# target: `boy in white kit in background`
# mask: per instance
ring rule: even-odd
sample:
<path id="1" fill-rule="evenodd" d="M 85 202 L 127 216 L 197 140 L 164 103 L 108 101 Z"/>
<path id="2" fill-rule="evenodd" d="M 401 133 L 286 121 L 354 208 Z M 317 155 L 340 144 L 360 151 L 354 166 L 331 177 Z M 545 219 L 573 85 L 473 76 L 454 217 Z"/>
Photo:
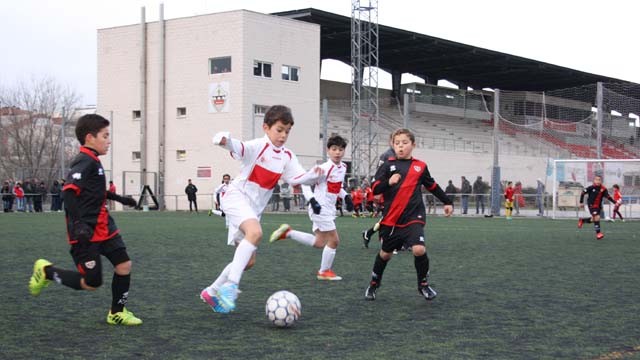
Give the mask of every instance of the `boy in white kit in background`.
<path id="1" fill-rule="evenodd" d="M 309 209 L 309 216 L 313 224 L 312 229 L 314 234 L 293 230 L 289 224 L 283 224 L 271 234 L 269 242 L 273 242 L 290 238 L 302 244 L 323 249 L 320 268 L 317 274 L 317 280 L 343 280 L 332 269 L 337 247 L 340 243 L 335 223 L 336 213 L 336 202 L 338 197 L 343 198 L 346 204 L 351 203 L 351 198 L 343 188 L 343 183 L 346 172 L 346 165 L 342 161 L 347 143 L 345 139 L 338 135 L 334 135 L 327 140 L 327 152 L 329 160 L 319 166 L 327 176 L 317 182 L 312 197 L 317 200 L 321 206 L 321 211 L 317 212 L 312 208 Z"/>
<path id="2" fill-rule="evenodd" d="M 219 145 L 230 151 L 232 157 L 241 161 L 241 172 L 229 185 L 227 190 L 220 200 L 221 209 L 225 214 L 229 224 L 229 237 L 234 239 L 237 245 L 232 262 L 227 265 L 216 280 L 200 294 L 201 299 L 211 306 L 214 312 L 228 313 L 235 310 L 239 283 L 244 270 L 251 268 L 255 262 L 255 251 L 262 238 L 262 230 L 259 220 L 271 197 L 274 188 L 280 178 L 291 184 L 313 184 L 322 174 L 321 168 L 315 167 L 307 172 L 302 168 L 294 154 L 284 146 L 294 122 L 290 109 L 281 105 L 273 105 L 265 115 L 263 125 L 264 137 L 244 142 L 231 138 L 229 132 L 221 132 L 216 134 L 213 139 L 214 144 Z M 313 198 L 309 186 L 303 186 L 303 190 L 310 203 L 319 212 L 321 207 Z"/>

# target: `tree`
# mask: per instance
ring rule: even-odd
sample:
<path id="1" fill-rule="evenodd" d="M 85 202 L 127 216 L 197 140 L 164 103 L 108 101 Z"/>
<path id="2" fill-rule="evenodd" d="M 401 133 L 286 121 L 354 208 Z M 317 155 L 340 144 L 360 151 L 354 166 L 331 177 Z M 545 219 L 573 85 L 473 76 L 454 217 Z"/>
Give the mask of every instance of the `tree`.
<path id="1" fill-rule="evenodd" d="M 73 136 L 69 137 L 69 133 L 73 133 L 71 126 L 64 126 L 73 115 L 80 99 L 79 95 L 70 87 L 62 85 L 52 78 L 46 77 L 39 79 L 33 79 L 28 82 L 20 82 L 12 87 L 0 87 L 0 174 L 1 178 L 12 178 L 19 180 L 30 178 L 51 179 L 63 177 L 62 162 L 68 166 L 71 154 L 68 150 L 73 142 Z"/>

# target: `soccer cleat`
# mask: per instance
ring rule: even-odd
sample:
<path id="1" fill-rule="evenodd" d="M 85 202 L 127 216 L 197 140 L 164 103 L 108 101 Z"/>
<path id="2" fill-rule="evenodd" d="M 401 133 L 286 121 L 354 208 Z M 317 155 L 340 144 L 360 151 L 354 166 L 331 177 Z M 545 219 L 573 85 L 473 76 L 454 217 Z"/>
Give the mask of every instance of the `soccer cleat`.
<path id="1" fill-rule="evenodd" d="M 604 234 L 602 232 L 598 232 L 596 235 L 596 237 L 599 241 L 600 240 L 604 238 Z"/>
<path id="2" fill-rule="evenodd" d="M 227 313 L 227 311 L 222 307 L 218 298 L 216 295 L 211 296 L 205 288 L 200 294 L 200 299 L 211 307 L 214 312 L 223 313 Z"/>
<path id="3" fill-rule="evenodd" d="M 46 279 L 44 267 L 52 265 L 52 263 L 44 259 L 38 259 L 34 264 L 33 273 L 30 279 L 29 284 L 29 290 L 32 296 L 38 296 L 42 290 L 50 284 L 50 280 Z"/>
<path id="4" fill-rule="evenodd" d="M 371 232 L 371 229 L 370 229 L 363 231 L 362 234 L 364 248 L 368 248 L 369 242 L 370 242 L 370 238 L 373 234 L 373 232 Z"/>
<path id="5" fill-rule="evenodd" d="M 369 286 L 367 288 L 365 292 L 365 299 L 368 300 L 372 301 L 376 299 L 376 291 L 379 286 L 375 282 L 371 282 Z"/>
<path id="6" fill-rule="evenodd" d="M 133 326 L 142 324 L 142 320 L 136 317 L 133 313 L 129 311 L 125 308 L 121 312 L 111 313 L 111 310 L 107 317 L 107 323 L 112 325 L 116 325 Z"/>
<path id="7" fill-rule="evenodd" d="M 342 277 L 336 275 L 334 271 L 332 269 L 328 269 L 324 271 L 318 271 L 317 275 L 317 279 L 320 280 L 324 280 L 337 281 L 342 280 Z"/>
<path id="8" fill-rule="evenodd" d="M 286 239 L 288 232 L 292 230 L 291 229 L 290 225 L 286 224 L 282 224 L 279 228 L 274 231 L 270 236 L 269 242 L 272 243 L 279 240 L 283 240 Z"/>
<path id="9" fill-rule="evenodd" d="M 426 300 L 430 301 L 434 299 L 437 295 L 437 292 L 426 283 L 423 283 L 418 286 L 418 291 Z"/>
<path id="10" fill-rule="evenodd" d="M 583 221 L 584 223 L 583 219 L 580 218 L 578 221 L 578 228 L 582 228 L 583 226 Z"/>
<path id="11" fill-rule="evenodd" d="M 222 308 L 225 312 L 229 312 L 234 311 L 236 306 L 235 302 L 237 298 L 238 294 L 238 285 L 230 282 L 221 286 L 218 292 L 219 303 Z"/>

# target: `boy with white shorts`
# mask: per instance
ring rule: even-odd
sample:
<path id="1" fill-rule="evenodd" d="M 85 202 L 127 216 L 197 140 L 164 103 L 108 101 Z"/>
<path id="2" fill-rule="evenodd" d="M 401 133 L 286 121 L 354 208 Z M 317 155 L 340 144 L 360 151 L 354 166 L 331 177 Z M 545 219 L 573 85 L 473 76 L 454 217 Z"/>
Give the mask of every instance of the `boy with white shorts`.
<path id="1" fill-rule="evenodd" d="M 332 269 L 333 263 L 339 243 L 339 239 L 335 224 L 336 212 L 336 202 L 338 197 L 343 198 L 347 204 L 351 202 L 351 198 L 343 188 L 343 183 L 346 171 L 346 166 L 342 161 L 347 143 L 345 139 L 338 135 L 334 135 L 327 140 L 327 153 L 330 159 L 319 166 L 327 176 L 323 180 L 316 183 L 313 195 L 320 205 L 317 212 L 313 207 L 309 207 L 309 216 L 313 224 L 312 228 L 313 234 L 294 230 L 287 224 L 283 224 L 271 234 L 269 242 L 273 242 L 290 238 L 302 244 L 319 248 L 323 248 L 321 263 L 317 276 L 317 280 L 342 280 Z"/>
<path id="2" fill-rule="evenodd" d="M 262 229 L 260 223 L 260 218 L 272 195 L 274 187 L 281 178 L 291 184 L 312 184 L 323 174 L 317 166 L 307 172 L 302 168 L 294 154 L 284 146 L 294 122 L 290 108 L 280 105 L 274 105 L 266 112 L 263 123 L 264 137 L 245 142 L 231 138 L 228 132 L 217 133 L 213 139 L 214 144 L 219 145 L 230 151 L 232 157 L 241 161 L 241 172 L 229 185 L 227 190 L 220 200 L 221 209 L 225 214 L 229 224 L 229 240 L 233 240 L 237 245 L 232 262 L 227 265 L 216 280 L 208 287 L 202 290 L 200 297 L 216 312 L 228 313 L 235 310 L 239 283 L 244 270 L 251 268 L 255 261 L 255 252 L 262 238 Z M 307 186 L 303 186 L 303 191 L 313 206 L 320 206 L 312 197 L 311 189 Z"/>

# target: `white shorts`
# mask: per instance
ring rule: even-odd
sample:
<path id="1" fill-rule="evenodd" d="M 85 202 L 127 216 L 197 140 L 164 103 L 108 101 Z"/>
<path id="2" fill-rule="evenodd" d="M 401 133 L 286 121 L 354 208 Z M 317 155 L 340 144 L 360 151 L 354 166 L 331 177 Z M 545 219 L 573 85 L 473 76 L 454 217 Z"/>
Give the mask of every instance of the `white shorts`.
<path id="1" fill-rule="evenodd" d="M 227 241 L 228 245 L 237 245 L 244 237 L 244 233 L 238 228 L 245 220 L 253 219 L 260 220 L 262 209 L 258 211 L 252 207 L 251 203 L 244 194 L 236 190 L 231 190 L 226 192 L 221 198 L 220 209 L 224 211 L 228 228 L 228 237 Z"/>
<path id="2" fill-rule="evenodd" d="M 312 227 L 312 232 L 315 232 L 317 230 L 324 232 L 336 230 L 336 226 L 334 221 L 336 216 L 330 216 L 321 214 L 316 216 L 310 209 L 309 216 L 313 224 Z"/>

